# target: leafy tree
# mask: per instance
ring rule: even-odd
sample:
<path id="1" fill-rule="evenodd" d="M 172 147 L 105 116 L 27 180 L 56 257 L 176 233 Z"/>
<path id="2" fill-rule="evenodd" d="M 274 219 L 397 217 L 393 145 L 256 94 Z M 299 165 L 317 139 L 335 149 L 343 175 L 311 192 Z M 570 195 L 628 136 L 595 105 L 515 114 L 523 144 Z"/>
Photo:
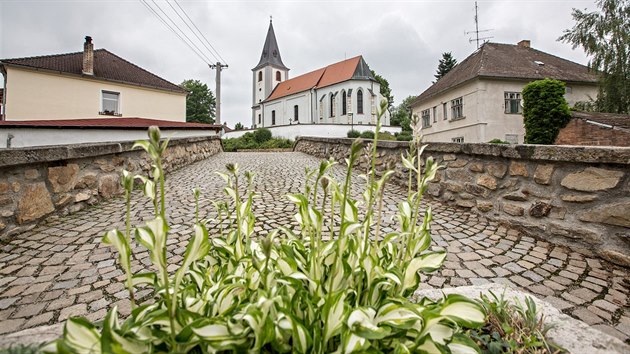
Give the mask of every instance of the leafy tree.
<path id="1" fill-rule="evenodd" d="M 189 93 L 186 99 L 186 121 L 189 122 L 205 123 L 210 124 L 214 123 L 216 103 L 215 97 L 207 85 L 198 80 L 189 79 L 182 82 L 180 86 L 189 92 Z"/>
<path id="2" fill-rule="evenodd" d="M 244 128 L 243 124 L 241 122 L 237 122 L 234 128 L 236 130 L 243 130 Z"/>
<path id="3" fill-rule="evenodd" d="M 525 130 L 525 143 L 532 144 L 553 144 L 558 134 L 559 130 L 567 124 L 571 117 L 568 105 L 564 98 L 565 90 L 565 84 L 561 81 L 549 79 L 544 79 L 531 82 L 524 87 L 522 92 L 524 104 L 523 111 Z"/>
<path id="4" fill-rule="evenodd" d="M 394 108 L 390 122 L 394 126 L 401 126 L 403 131 L 411 131 L 410 122 L 410 114 L 409 107 L 411 103 L 415 100 L 417 96 L 409 96 L 403 100 L 399 105 Z"/>
<path id="5" fill-rule="evenodd" d="M 380 93 L 383 98 L 387 100 L 388 104 L 388 110 L 393 106 L 394 98 L 391 93 L 391 89 L 387 80 L 381 76 L 377 74 L 376 74 L 374 70 L 371 70 L 371 72 L 374 77 L 379 84 L 380 86 Z"/>
<path id="6" fill-rule="evenodd" d="M 440 79 L 448 73 L 451 69 L 457 65 L 457 60 L 453 57 L 451 52 L 444 52 L 443 54 L 442 52 L 442 57 L 439 61 L 438 67 L 435 75 L 436 81 Z"/>
<path id="7" fill-rule="evenodd" d="M 614 113 L 630 113 L 630 0 L 598 0 L 597 4 L 601 11 L 586 12 L 573 8 L 572 15 L 576 23 L 571 30 L 565 30 L 559 40 L 573 45 L 574 49 L 580 45 L 592 59 L 589 65 L 601 73 L 599 94 L 595 107 L 598 111 Z"/>

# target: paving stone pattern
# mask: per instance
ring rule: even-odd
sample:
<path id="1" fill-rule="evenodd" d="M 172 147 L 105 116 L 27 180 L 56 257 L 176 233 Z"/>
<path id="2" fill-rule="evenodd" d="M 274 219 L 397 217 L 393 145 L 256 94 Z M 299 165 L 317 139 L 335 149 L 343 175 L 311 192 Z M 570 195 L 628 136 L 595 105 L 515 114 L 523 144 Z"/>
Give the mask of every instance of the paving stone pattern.
<path id="1" fill-rule="evenodd" d="M 449 252 L 442 270 L 423 278 L 422 288 L 440 288 L 491 283 L 505 284 L 533 294 L 551 303 L 561 311 L 628 342 L 630 335 L 629 269 L 621 268 L 599 259 L 587 250 L 578 252 L 520 235 L 518 231 L 501 226 L 469 211 L 443 205 L 438 202 L 427 202 L 434 210 L 433 237 L 437 247 L 443 247 Z M 116 264 L 115 255 L 110 247 L 100 244 L 103 231 L 124 225 L 124 201 L 118 198 L 65 217 L 54 217 L 0 245 L 0 335 L 38 326 L 60 322 L 71 316 L 85 316 L 91 320 L 101 320 L 112 305 L 117 305 L 123 316 L 129 313 L 127 293 L 122 283 L 124 276 Z M 169 260 L 172 264 L 180 262 L 190 233 L 190 221 L 194 214 L 192 187 L 202 188 L 201 215 L 212 219 L 216 216 L 211 201 L 222 197 L 223 181 L 213 172 L 224 171 L 225 163 L 238 163 L 242 170 L 256 171 L 255 188 L 261 195 L 255 199 L 254 211 L 257 216 L 256 230 L 261 236 L 282 225 L 296 226 L 294 205 L 286 201 L 285 194 L 303 191 L 304 184 L 304 167 L 318 167 L 319 159 L 300 153 L 222 153 L 170 174 L 167 181 L 168 215 L 172 231 L 168 242 Z M 390 219 L 396 209 L 396 203 L 407 193 L 405 189 L 391 185 L 385 193 L 384 232 L 396 227 Z M 136 224 L 152 217 L 152 204 L 140 195 L 133 195 L 132 218 Z M 133 250 L 138 257 L 132 262 L 135 272 L 150 266 L 148 252 L 136 245 Z M 353 192 L 357 197 L 362 188 L 362 179 L 353 180 Z M 137 293 L 140 299 L 149 299 L 152 295 L 147 288 Z M 344 167 L 336 166 L 335 173 L 340 179 L 344 177 Z M 211 229 L 216 226 L 216 221 L 210 221 Z"/>

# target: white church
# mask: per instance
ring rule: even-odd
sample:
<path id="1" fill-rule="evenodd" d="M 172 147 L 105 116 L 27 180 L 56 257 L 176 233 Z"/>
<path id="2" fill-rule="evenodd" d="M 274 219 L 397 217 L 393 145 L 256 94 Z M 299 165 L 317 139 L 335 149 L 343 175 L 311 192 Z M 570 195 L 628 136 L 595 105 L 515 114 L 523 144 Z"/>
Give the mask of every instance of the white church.
<path id="1" fill-rule="evenodd" d="M 252 94 L 252 128 L 270 128 L 275 136 L 281 136 L 292 139 L 300 135 L 345 137 L 348 130 L 352 128 L 359 131 L 373 130 L 376 123 L 377 109 L 382 98 L 379 85 L 362 56 L 358 56 L 332 64 L 308 73 L 289 79 L 289 70 L 282 61 L 271 20 L 259 63 L 252 70 L 253 83 Z M 382 121 L 383 125 L 389 125 L 389 113 L 387 112 Z M 398 126 L 386 130 L 394 132 L 401 130 Z"/>

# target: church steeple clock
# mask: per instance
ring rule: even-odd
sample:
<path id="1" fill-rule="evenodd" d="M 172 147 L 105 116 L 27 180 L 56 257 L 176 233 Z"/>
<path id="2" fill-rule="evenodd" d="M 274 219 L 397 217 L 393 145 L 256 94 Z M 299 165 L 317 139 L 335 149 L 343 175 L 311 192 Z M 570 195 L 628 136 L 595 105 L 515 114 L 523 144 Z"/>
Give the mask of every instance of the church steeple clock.
<path id="1" fill-rule="evenodd" d="M 283 64 L 273 28 L 272 19 L 270 17 L 270 22 L 262 53 L 258 64 L 252 69 L 253 75 L 253 93 L 252 116 L 252 127 L 260 127 L 263 120 L 261 102 L 265 100 L 271 93 L 277 84 L 288 79 L 288 75 L 289 69 Z"/>

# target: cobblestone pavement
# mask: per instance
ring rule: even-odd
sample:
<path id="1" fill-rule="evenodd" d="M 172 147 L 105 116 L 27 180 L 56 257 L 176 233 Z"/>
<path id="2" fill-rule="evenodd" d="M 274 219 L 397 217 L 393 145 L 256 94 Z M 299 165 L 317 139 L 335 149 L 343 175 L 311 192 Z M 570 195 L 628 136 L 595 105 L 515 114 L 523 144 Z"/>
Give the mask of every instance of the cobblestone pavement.
<path id="1" fill-rule="evenodd" d="M 597 258 L 587 251 L 576 252 L 525 236 L 464 210 L 430 202 L 434 212 L 433 237 L 437 245 L 447 249 L 448 256 L 442 270 L 424 279 L 422 287 L 447 287 L 482 284 L 489 282 L 506 284 L 539 296 L 566 313 L 610 334 L 627 341 L 630 336 L 629 269 L 620 268 Z M 32 230 L 23 233 L 0 245 L 0 335 L 46 324 L 61 322 L 70 316 L 83 315 L 92 320 L 102 319 L 108 308 L 115 303 L 123 315 L 129 313 L 126 291 L 121 281 L 125 277 L 115 264 L 115 256 L 110 248 L 101 244 L 101 236 L 105 230 L 124 225 L 124 203 L 122 199 L 115 199 L 65 217 L 51 218 Z M 223 153 L 189 166 L 168 176 L 168 211 L 172 234 L 168 242 L 170 263 L 180 262 L 189 235 L 191 218 L 194 213 L 192 187 L 202 187 L 201 209 L 210 219 L 215 215 L 210 201 L 222 196 L 223 181 L 213 172 L 223 171 L 226 163 L 237 162 L 243 170 L 256 171 L 255 189 L 261 193 L 256 200 L 254 210 L 257 215 L 257 230 L 261 235 L 281 225 L 297 225 L 292 217 L 295 212 L 293 204 L 288 203 L 283 194 L 302 191 L 305 166 L 318 166 L 318 159 L 299 153 Z M 132 216 L 135 223 L 152 217 L 151 204 L 139 195 L 135 195 Z M 407 191 L 395 186 L 389 186 L 385 194 L 386 221 L 396 208 L 397 202 Z M 139 262 L 134 260 L 134 269 L 141 269 L 149 265 L 148 253 L 138 246 L 134 251 L 139 253 Z M 353 186 L 355 195 L 362 186 L 358 177 Z M 343 178 L 344 169 L 338 165 L 334 173 Z M 147 289 L 137 295 L 145 299 L 151 296 Z M 385 222 L 385 227 L 395 227 Z"/>

